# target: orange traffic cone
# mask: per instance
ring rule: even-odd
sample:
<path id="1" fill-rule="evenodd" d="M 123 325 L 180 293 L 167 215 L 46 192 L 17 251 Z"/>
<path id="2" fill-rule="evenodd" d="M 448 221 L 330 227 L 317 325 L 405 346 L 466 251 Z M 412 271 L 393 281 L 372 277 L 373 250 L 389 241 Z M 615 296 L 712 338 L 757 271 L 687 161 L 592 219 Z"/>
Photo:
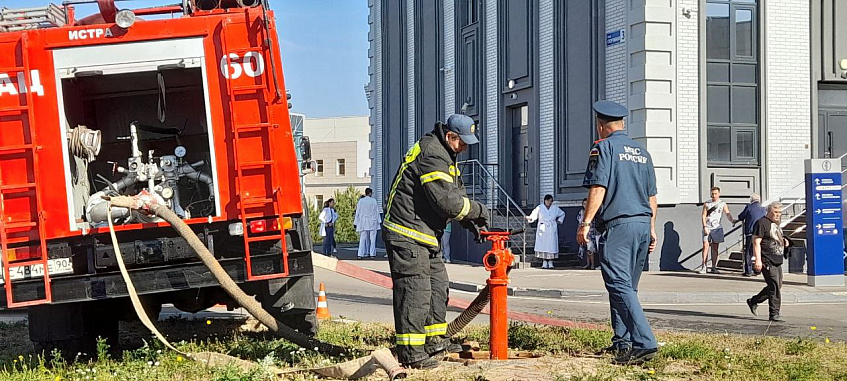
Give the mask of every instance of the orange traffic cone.
<path id="1" fill-rule="evenodd" d="M 319 292 L 316 313 L 316 317 L 322 320 L 331 319 L 331 316 L 328 307 L 324 284 L 325 283 L 321 282 L 319 288 Z"/>

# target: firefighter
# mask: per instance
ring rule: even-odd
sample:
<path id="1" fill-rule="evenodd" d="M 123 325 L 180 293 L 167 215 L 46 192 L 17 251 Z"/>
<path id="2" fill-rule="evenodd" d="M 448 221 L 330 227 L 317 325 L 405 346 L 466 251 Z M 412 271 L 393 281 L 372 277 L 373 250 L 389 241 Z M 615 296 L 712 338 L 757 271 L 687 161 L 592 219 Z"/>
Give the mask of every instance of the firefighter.
<path id="1" fill-rule="evenodd" d="M 383 236 L 387 251 L 393 283 L 393 301 L 397 351 L 398 358 L 406 367 L 424 369 L 438 367 L 437 356 L 455 349 L 446 336 L 446 313 L 449 283 L 440 245 L 442 234 L 449 220 L 457 220 L 467 229 L 478 232 L 472 224 L 480 227 L 487 226 L 488 210 L 478 202 L 469 199 L 462 183 L 457 165 L 457 155 L 466 150 L 468 145 L 477 144 L 476 125 L 468 116 L 453 114 L 443 123 L 437 122 L 432 132 L 426 134 L 407 152 L 396 174 L 386 203 Z"/>

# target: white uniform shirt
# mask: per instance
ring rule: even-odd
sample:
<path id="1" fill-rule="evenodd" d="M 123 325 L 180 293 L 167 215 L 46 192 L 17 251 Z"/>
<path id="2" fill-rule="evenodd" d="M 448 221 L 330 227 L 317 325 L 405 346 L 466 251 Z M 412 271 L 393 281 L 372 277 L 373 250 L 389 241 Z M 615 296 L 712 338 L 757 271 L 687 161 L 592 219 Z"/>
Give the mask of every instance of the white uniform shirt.
<path id="1" fill-rule="evenodd" d="M 326 223 L 334 223 L 338 220 L 338 216 L 337 212 L 333 209 L 327 207 L 323 209 L 319 216 L 319 220 L 321 221 L 320 230 L 320 234 L 322 237 L 326 237 Z"/>
<path id="2" fill-rule="evenodd" d="M 379 230 L 381 225 L 380 216 L 380 209 L 378 203 L 374 198 L 367 196 L 360 198 L 357 204 L 354 220 L 354 225 L 356 225 L 356 231 L 358 232 L 375 230 Z"/>

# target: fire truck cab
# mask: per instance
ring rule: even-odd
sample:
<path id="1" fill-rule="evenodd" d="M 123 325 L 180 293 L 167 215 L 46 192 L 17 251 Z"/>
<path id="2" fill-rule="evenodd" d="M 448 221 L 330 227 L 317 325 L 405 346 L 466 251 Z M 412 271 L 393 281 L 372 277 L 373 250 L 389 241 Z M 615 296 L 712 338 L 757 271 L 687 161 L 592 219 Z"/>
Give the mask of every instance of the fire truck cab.
<path id="1" fill-rule="evenodd" d="M 296 158 L 273 12 L 260 0 L 184 0 L 182 5 L 119 11 L 112 0 L 90 0 L 98 3 L 100 13 L 77 20 L 71 5 L 0 10 L 0 244 L 2 251 L 0 278 L 6 297 L 0 297 L 0 309 L 28 308 L 30 337 L 38 350 L 89 350 L 98 336 L 116 340 L 119 320 L 133 317 L 126 287 L 117 269 L 116 252 L 109 237 L 107 196 L 143 195 L 165 205 L 186 221 L 236 282 L 247 292 L 255 295 L 277 319 L 302 332 L 315 333 L 311 244 L 300 185 L 301 170 Z M 110 209 L 124 262 L 149 314 L 157 316 L 163 304 L 170 303 L 182 311 L 196 312 L 218 304 L 234 305 L 182 237 L 157 216 L 121 208 Z"/>

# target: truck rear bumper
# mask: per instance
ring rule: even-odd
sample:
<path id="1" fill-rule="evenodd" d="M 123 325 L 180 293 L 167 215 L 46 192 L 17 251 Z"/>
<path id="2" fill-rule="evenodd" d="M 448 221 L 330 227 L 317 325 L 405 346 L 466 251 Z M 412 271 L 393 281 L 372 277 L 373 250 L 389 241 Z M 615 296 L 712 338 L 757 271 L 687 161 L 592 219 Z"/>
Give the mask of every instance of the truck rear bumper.
<path id="1" fill-rule="evenodd" d="M 138 293 L 142 295 L 215 286 L 219 285 L 205 265 L 200 262 L 183 263 L 133 269 L 129 272 Z M 51 279 L 53 304 L 68 303 L 124 297 L 128 296 L 126 285 L 118 271 L 108 273 L 60 276 Z M 289 278 L 312 274 L 314 270 L 311 259 L 311 253 L 307 251 L 289 251 L 288 256 Z M 14 281 L 16 300 L 40 299 L 44 297 L 44 285 L 41 278 Z M 251 255 L 255 273 L 265 273 L 280 272 L 280 254 Z M 219 263 L 236 283 L 246 282 L 246 264 L 243 258 L 235 258 L 219 259 Z M 6 309 L 6 299 L 0 296 L 0 309 Z"/>

